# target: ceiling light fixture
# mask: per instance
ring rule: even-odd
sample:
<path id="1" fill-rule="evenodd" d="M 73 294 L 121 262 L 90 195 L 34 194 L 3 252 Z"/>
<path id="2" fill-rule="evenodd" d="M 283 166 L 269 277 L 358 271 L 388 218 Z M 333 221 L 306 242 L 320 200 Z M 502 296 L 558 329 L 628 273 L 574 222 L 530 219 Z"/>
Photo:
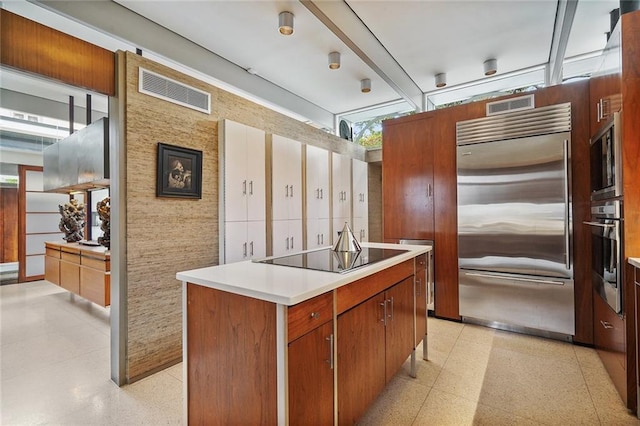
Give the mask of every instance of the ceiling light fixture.
<path id="1" fill-rule="evenodd" d="M 361 80 L 361 92 L 364 93 L 369 93 L 371 90 L 371 80 L 367 78 Z"/>
<path id="2" fill-rule="evenodd" d="M 333 69 L 332 70 L 341 68 L 340 67 L 340 53 L 338 52 L 330 52 L 328 56 L 328 63 L 329 69 Z"/>
<path id="3" fill-rule="evenodd" d="M 484 62 L 484 73 L 486 76 L 490 76 L 496 74 L 497 70 L 497 60 L 495 59 L 489 59 Z"/>
<path id="4" fill-rule="evenodd" d="M 292 35 L 294 31 L 294 15 L 290 12 L 284 11 L 279 14 L 279 24 L 278 31 L 283 35 Z"/>
<path id="5" fill-rule="evenodd" d="M 446 73 L 439 73 L 435 75 L 435 84 L 437 88 L 441 88 L 446 86 Z"/>

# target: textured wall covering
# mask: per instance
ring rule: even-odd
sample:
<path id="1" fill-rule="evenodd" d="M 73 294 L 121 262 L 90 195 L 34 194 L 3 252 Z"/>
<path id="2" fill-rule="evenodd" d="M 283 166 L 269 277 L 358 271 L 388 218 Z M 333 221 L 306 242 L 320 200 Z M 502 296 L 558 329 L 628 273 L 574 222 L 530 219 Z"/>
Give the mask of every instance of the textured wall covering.
<path id="1" fill-rule="evenodd" d="M 218 263 L 218 166 L 217 162 L 218 120 L 226 118 L 306 143 L 364 160 L 364 149 L 278 113 L 127 51 L 119 55 L 126 69 L 125 106 L 124 120 L 126 153 L 126 229 L 128 299 L 127 376 L 131 382 L 169 364 L 179 361 L 182 355 L 182 300 L 181 283 L 175 279 L 175 272 L 214 265 Z M 203 151 L 203 181 L 202 200 L 159 198 L 155 196 L 157 142 L 162 142 Z M 138 92 L 138 73 L 141 67 L 210 93 L 212 102 L 212 114 L 210 115 L 164 101 Z"/>

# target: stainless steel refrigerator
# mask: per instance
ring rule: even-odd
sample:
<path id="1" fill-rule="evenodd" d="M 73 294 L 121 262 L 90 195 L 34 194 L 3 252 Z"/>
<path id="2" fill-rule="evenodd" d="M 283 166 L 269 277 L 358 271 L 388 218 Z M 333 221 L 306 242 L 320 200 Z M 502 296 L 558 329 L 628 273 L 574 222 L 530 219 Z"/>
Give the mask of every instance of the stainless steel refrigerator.
<path id="1" fill-rule="evenodd" d="M 457 123 L 457 171 L 459 266 L 459 309 L 463 320 L 505 329 L 570 340 L 575 331 L 574 296 L 571 237 L 570 148 L 570 103 L 555 106 L 505 114 Z"/>

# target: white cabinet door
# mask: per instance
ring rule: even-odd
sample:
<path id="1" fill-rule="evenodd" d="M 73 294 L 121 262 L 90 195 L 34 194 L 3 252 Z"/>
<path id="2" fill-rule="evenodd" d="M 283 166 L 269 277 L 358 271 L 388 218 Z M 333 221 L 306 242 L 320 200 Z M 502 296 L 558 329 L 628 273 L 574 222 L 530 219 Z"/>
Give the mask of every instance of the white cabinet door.
<path id="1" fill-rule="evenodd" d="M 307 249 L 312 249 L 329 246 L 331 243 L 329 232 L 329 219 L 325 219 L 307 218 Z"/>
<path id="2" fill-rule="evenodd" d="M 249 248 L 247 245 L 247 222 L 225 222 L 225 228 L 224 243 L 225 263 L 232 263 L 240 261 L 247 260 L 247 257 Z"/>
<path id="3" fill-rule="evenodd" d="M 225 255 L 225 263 L 230 263 L 264 257 L 266 256 L 266 221 L 253 221 L 249 222 L 243 221 L 237 222 L 225 222 L 225 229 L 224 247 Z"/>
<path id="4" fill-rule="evenodd" d="M 264 221 L 266 218 L 266 182 L 265 159 L 265 132 L 261 130 L 247 126 L 247 155 L 246 159 L 247 169 L 246 175 L 247 183 L 247 220 L 252 221 Z"/>
<path id="5" fill-rule="evenodd" d="M 333 217 L 348 218 L 352 215 L 350 206 L 351 202 L 351 163 L 350 158 L 336 153 L 332 153 L 332 183 Z"/>
<path id="6" fill-rule="evenodd" d="M 282 256 L 302 251 L 302 220 L 281 220 L 272 222 L 273 242 L 272 252 L 274 256 Z"/>
<path id="7" fill-rule="evenodd" d="M 369 241 L 368 232 L 368 218 L 357 217 L 353 219 L 353 226 L 352 230 L 354 234 L 359 242 L 365 242 Z"/>
<path id="8" fill-rule="evenodd" d="M 328 219 L 330 216 L 329 199 L 330 195 L 329 178 L 329 153 L 327 150 L 313 146 L 307 145 L 306 152 L 306 161 L 307 219 L 317 219 L 321 218 Z"/>
<path id="9" fill-rule="evenodd" d="M 246 223 L 247 229 L 247 240 L 248 252 L 247 257 L 250 259 L 262 258 L 266 256 L 266 221 L 250 221 Z"/>
<path id="10" fill-rule="evenodd" d="M 302 219 L 302 166 L 301 149 L 302 145 L 296 141 L 273 134 L 272 145 L 272 204 L 273 220 L 298 219 Z"/>
<path id="11" fill-rule="evenodd" d="M 246 131 L 247 126 L 227 120 L 225 120 L 222 127 L 224 142 L 223 157 L 224 167 L 224 189 L 225 211 L 225 221 L 241 221 L 247 219 L 247 202 L 246 198 L 247 186 L 247 154 Z"/>
<path id="12" fill-rule="evenodd" d="M 367 162 L 354 159 L 352 160 L 353 182 L 353 218 L 363 218 L 368 217 L 368 175 Z"/>

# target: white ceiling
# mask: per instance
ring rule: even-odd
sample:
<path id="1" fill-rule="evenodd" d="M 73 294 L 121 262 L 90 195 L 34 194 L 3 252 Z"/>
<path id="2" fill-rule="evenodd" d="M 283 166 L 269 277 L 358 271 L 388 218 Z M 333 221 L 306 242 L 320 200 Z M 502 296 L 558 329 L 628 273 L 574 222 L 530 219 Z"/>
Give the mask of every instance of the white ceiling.
<path id="1" fill-rule="evenodd" d="M 280 109 L 305 118 L 323 127 L 334 127 L 332 116 L 393 101 L 404 100 L 423 110 L 422 93 L 434 94 L 473 82 L 497 80 L 511 73 L 542 66 L 549 62 L 558 2 L 554 0 L 469 1 L 400 1 L 396 0 L 296 1 L 261 0 L 257 1 L 118 1 L 32 1 L 23 9 L 43 8 L 82 22 L 100 33 L 102 38 L 107 34 L 124 44 L 124 50 L 133 46 L 183 64 Z M 609 30 L 609 12 L 620 4 L 615 0 L 579 0 L 567 44 L 565 58 L 600 52 L 606 44 L 605 32 Z M 291 36 L 282 36 L 277 32 L 278 13 L 287 10 L 295 15 L 295 33 Z M 484 77 L 483 62 L 490 57 L 498 60 L 498 73 L 493 77 Z M 330 51 L 340 51 L 342 67 L 338 70 L 328 70 L 327 58 Z M 448 85 L 446 89 L 435 89 L 434 74 L 446 72 Z M 372 92 L 360 93 L 360 81 L 364 77 L 372 80 Z M 68 25 L 61 21 L 49 25 L 61 30 L 77 31 L 76 24 Z M 25 2 L 4 1 L 1 7 L 19 9 Z M 90 34 L 81 37 L 100 45 L 106 44 L 104 40 L 93 41 Z M 248 74 L 250 68 L 256 75 Z"/>

